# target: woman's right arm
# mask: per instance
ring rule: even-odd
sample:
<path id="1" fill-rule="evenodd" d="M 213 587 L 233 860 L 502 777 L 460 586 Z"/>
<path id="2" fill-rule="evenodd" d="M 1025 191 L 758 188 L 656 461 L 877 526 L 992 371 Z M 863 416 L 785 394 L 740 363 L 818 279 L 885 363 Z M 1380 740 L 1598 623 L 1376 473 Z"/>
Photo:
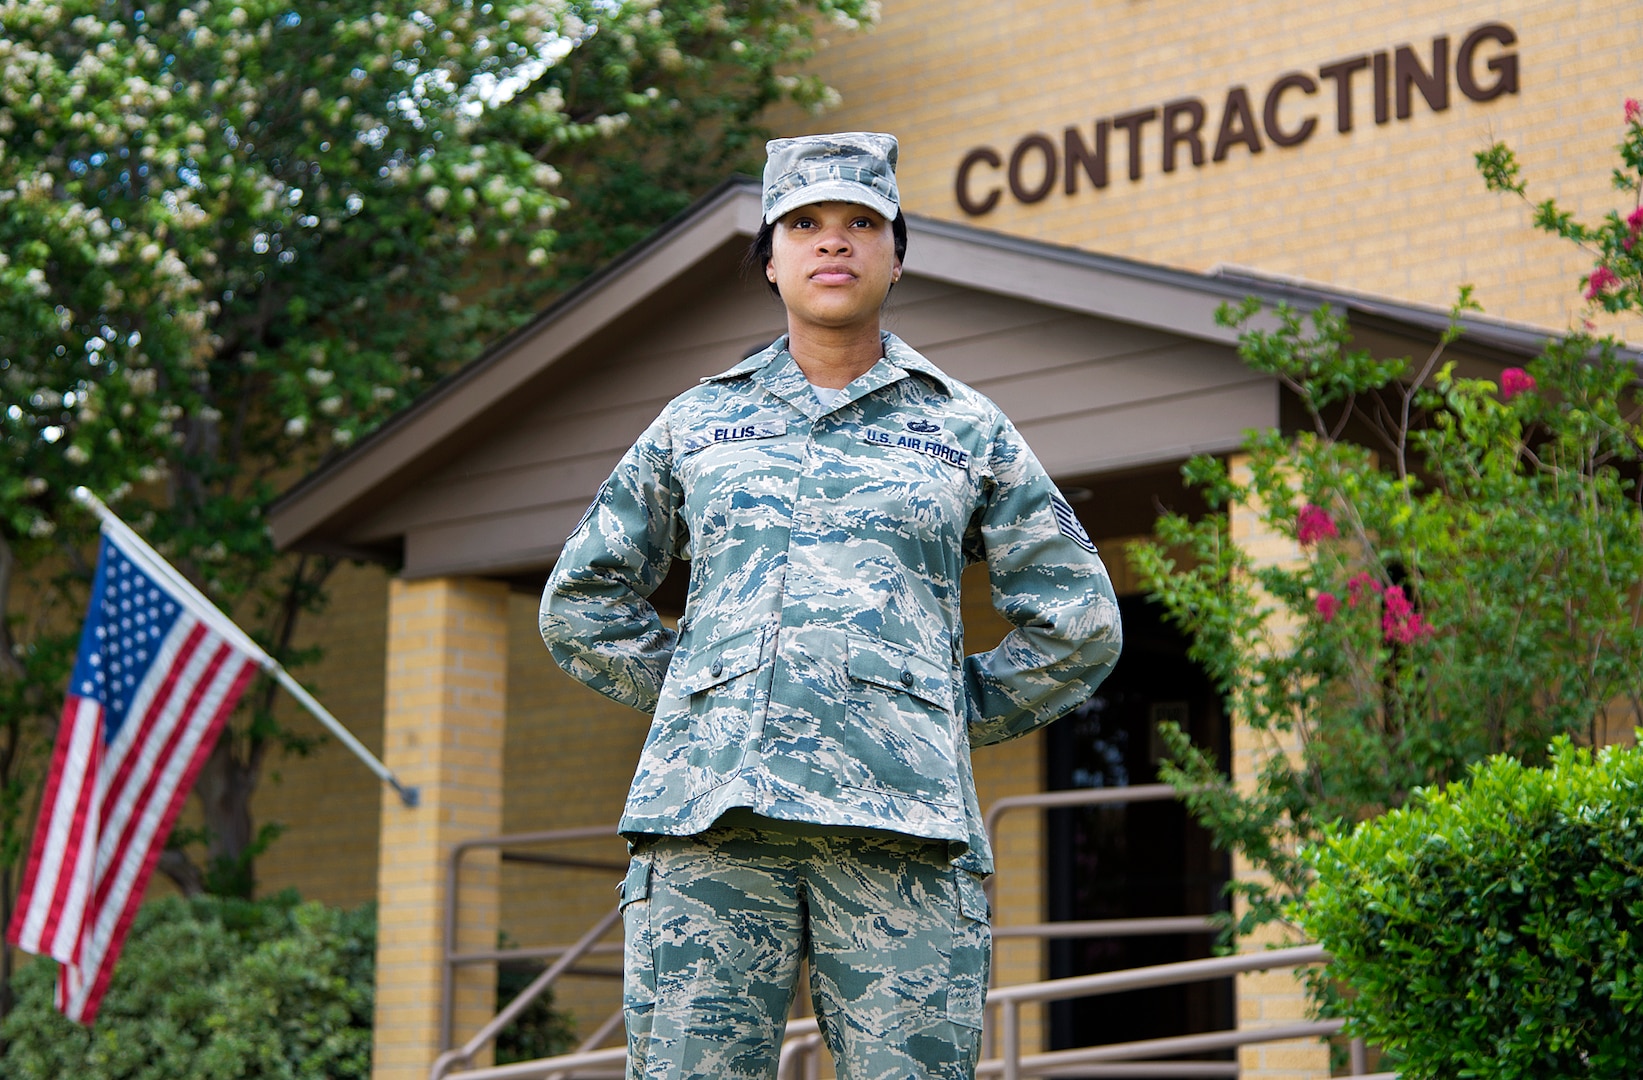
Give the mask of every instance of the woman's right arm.
<path id="1" fill-rule="evenodd" d="M 679 513 L 682 497 L 673 475 L 668 409 L 663 412 L 620 461 L 567 541 L 544 590 L 539 613 L 539 630 L 553 657 L 567 673 L 606 696 L 646 713 L 653 712 L 678 638 L 674 631 L 664 626 L 648 599 L 665 577 L 675 554 L 685 551 L 686 532 Z"/>

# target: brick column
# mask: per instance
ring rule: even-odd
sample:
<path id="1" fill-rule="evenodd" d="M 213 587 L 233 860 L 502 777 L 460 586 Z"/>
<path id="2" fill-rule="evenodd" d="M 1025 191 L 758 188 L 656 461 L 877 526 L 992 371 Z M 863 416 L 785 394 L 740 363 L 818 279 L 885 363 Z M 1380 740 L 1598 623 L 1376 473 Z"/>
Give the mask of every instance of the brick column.
<path id="1" fill-rule="evenodd" d="M 1267 1027 L 1308 1019 L 1309 999 L 1300 977 L 1291 971 L 1279 970 L 1236 976 L 1237 1025 L 1241 1029 Z M 1315 1080 L 1330 1077 L 1329 1047 L 1318 1039 L 1246 1046 L 1239 1050 L 1240 1075 L 1246 1080 Z M 1297 736 L 1253 729 L 1241 715 L 1232 716 L 1231 741 L 1233 779 L 1242 789 L 1253 789 L 1262 763 L 1279 752 L 1297 760 L 1302 751 Z M 1260 506 L 1233 504 L 1229 509 L 1229 539 L 1245 550 L 1257 565 L 1279 565 L 1302 557 L 1292 537 L 1270 531 L 1260 519 Z M 1276 924 L 1271 924 L 1240 942 L 1241 952 L 1260 951 L 1271 945 L 1301 944 Z M 1236 455 L 1229 463 L 1233 477 L 1244 484 L 1250 479 L 1247 457 Z M 1244 857 L 1234 854 L 1233 874 L 1242 881 L 1259 876 Z M 1276 626 L 1280 640 L 1295 627 Z"/>
<path id="2" fill-rule="evenodd" d="M 503 584 L 474 579 L 450 578 L 389 584 L 384 759 L 402 781 L 420 788 L 421 805 L 409 809 L 385 789 L 382 806 L 378 884 L 379 926 L 377 950 L 373 1080 L 423 1080 L 438 1053 L 440 970 L 446 860 L 455 842 L 502 832 L 502 771 L 507 669 L 507 590 Z M 463 951 L 495 948 L 498 924 L 499 864 L 494 853 L 476 853 L 464 860 L 457 945 Z M 493 1015 L 495 970 L 489 965 L 461 968 L 456 979 L 454 1039 L 460 1044 Z"/>

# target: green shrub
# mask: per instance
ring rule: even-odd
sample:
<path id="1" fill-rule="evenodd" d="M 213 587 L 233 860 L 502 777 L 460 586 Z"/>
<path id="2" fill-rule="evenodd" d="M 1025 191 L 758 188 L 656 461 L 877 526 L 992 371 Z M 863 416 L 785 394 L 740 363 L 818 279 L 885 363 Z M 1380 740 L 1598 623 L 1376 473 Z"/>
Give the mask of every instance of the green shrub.
<path id="1" fill-rule="evenodd" d="M 1307 853 L 1318 880 L 1291 914 L 1335 957 L 1326 975 L 1345 985 L 1336 1007 L 1350 1018 L 1350 1029 L 1389 1051 L 1406 1080 L 1464 1077 L 1549 1080 L 1643 1075 L 1643 751 L 1612 747 L 1595 755 L 1561 738 L 1553 744 L 1550 768 L 1533 770 L 1505 756 L 1471 767 L 1469 780 L 1443 791 L 1422 791 L 1410 806 L 1329 837 Z"/>
<path id="2" fill-rule="evenodd" d="M 224 1080 L 238 1077 L 277 1080 L 343 1080 L 369 1077 L 373 1004 L 375 914 L 370 906 L 350 912 L 299 901 L 292 892 L 257 902 L 206 896 L 190 900 L 171 898 L 145 904 L 139 911 L 95 1025 L 89 1029 L 63 1018 L 51 1003 L 56 965 L 47 961 L 31 962 L 14 977 L 16 1005 L 0 1027 L 6 1045 L 0 1073 L 13 1080 Z"/>
<path id="3" fill-rule="evenodd" d="M 537 997 L 511 1024 L 500 1032 L 496 1041 L 494 1056 L 498 1065 L 534 1060 L 573 1052 L 577 1046 L 576 1030 L 570 1018 L 554 1009 L 552 988 Z M 495 1006 L 498 1012 L 508 1005 L 541 973 L 546 965 L 536 962 L 498 964 Z M 498 948 L 514 947 L 503 934 Z"/>

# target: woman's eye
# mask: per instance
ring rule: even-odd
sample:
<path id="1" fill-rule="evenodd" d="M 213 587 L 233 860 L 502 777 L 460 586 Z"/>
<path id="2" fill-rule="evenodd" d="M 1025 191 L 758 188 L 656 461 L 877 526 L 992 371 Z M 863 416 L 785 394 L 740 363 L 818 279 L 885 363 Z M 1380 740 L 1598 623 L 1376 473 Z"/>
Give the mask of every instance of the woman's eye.
<path id="1" fill-rule="evenodd" d="M 863 217 L 857 219 L 852 223 L 852 227 L 863 228 L 873 228 L 873 222 L 869 219 Z"/>

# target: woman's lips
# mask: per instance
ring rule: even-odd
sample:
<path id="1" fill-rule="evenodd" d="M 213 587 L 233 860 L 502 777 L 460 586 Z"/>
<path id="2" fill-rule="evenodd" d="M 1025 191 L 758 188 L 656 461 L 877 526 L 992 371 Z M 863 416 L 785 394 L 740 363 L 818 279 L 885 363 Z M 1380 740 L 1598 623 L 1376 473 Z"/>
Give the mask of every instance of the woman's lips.
<path id="1" fill-rule="evenodd" d="M 817 268 L 810 276 L 811 280 L 824 284 L 843 284 L 854 280 L 856 275 L 847 267 L 827 265 Z"/>

